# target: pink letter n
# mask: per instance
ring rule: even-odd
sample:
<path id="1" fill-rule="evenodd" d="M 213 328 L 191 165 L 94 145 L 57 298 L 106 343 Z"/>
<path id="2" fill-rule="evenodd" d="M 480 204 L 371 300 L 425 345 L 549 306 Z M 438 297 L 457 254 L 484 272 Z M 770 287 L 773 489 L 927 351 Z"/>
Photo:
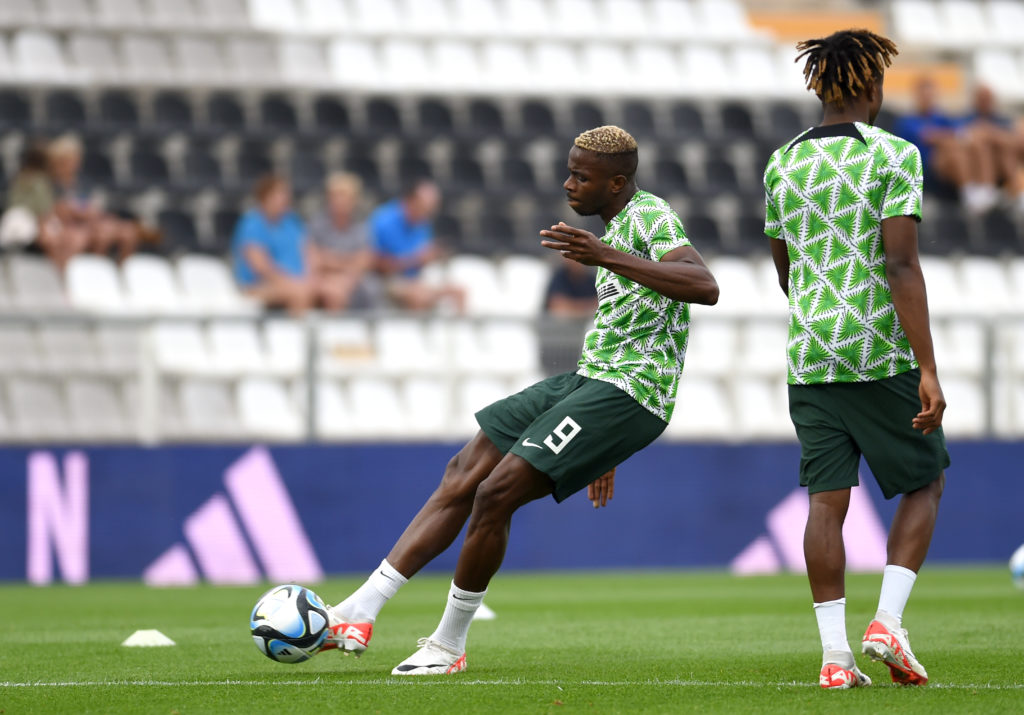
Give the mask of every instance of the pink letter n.
<path id="1" fill-rule="evenodd" d="M 63 490 L 56 459 L 51 452 L 33 452 L 28 459 L 27 490 L 27 578 L 30 583 L 42 585 L 53 582 L 53 559 L 50 552 L 55 556 L 63 579 L 68 583 L 79 584 L 88 580 L 89 570 L 88 555 L 89 551 L 88 532 L 89 526 L 88 461 L 82 452 L 69 452 L 64 459 L 64 486 Z"/>

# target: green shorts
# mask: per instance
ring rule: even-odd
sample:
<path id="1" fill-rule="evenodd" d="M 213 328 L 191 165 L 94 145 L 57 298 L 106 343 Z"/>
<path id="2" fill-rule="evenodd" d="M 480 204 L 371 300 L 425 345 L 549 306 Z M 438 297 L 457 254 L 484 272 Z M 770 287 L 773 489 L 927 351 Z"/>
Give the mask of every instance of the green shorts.
<path id="1" fill-rule="evenodd" d="M 915 369 L 888 379 L 866 382 L 789 386 L 789 409 L 801 446 L 800 485 L 808 487 L 810 493 L 842 489 L 857 486 L 860 455 L 864 456 L 886 499 L 914 491 L 934 481 L 950 463 L 942 428 L 926 436 L 912 427 L 912 420 L 921 409 L 919 394 L 920 371 Z"/>
<path id="2" fill-rule="evenodd" d="M 546 379 L 477 412 L 476 418 L 486 436 L 504 453 L 513 453 L 525 459 L 554 482 L 553 498 L 560 502 L 586 486 L 656 439 L 666 427 L 666 423 L 612 384 L 570 373 L 564 373 Z"/>

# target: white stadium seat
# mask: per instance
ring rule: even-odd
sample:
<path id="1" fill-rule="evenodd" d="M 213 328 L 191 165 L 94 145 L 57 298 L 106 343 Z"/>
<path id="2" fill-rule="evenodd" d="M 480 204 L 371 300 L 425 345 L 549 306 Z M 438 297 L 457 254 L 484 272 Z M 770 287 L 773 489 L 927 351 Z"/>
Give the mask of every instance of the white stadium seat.
<path id="1" fill-rule="evenodd" d="M 991 32 L 990 41 L 994 40 L 1012 46 L 1019 46 L 1024 40 L 1024 4 L 1017 0 L 990 0 L 985 4 L 989 15 L 989 25 Z"/>
<path id="2" fill-rule="evenodd" d="M 249 19 L 252 26 L 261 30 L 279 33 L 290 33 L 300 31 L 302 27 L 301 15 L 293 0 L 248 0 Z"/>
<path id="3" fill-rule="evenodd" d="M 746 12 L 739 0 L 694 0 L 693 5 L 697 22 L 702 36 L 708 37 L 720 40 L 747 40 L 756 36 L 748 21 Z"/>
<path id="4" fill-rule="evenodd" d="M 122 65 L 112 41 L 103 35 L 93 34 L 73 33 L 68 40 L 68 51 L 71 61 L 85 72 L 89 79 L 103 83 L 116 84 L 123 79 Z"/>
<path id="5" fill-rule="evenodd" d="M 15 323 L 0 323 L 0 373 L 4 374 L 34 372 L 39 369 L 41 363 L 39 347 L 34 333 L 29 326 Z"/>
<path id="6" fill-rule="evenodd" d="M 130 375 L 138 373 L 143 357 L 143 349 L 144 333 L 141 327 L 122 323 L 102 323 L 96 327 L 95 338 L 99 365 L 105 371 L 111 374 Z"/>
<path id="7" fill-rule="evenodd" d="M 319 41 L 296 38 L 286 38 L 278 45 L 281 78 L 286 82 L 310 86 L 322 84 L 329 84 L 329 79 L 326 69 L 326 54 L 322 45 Z"/>
<path id="8" fill-rule="evenodd" d="M 500 36 L 502 32 L 502 23 L 498 8 L 497 0 L 452 0 L 454 22 L 452 27 L 458 34 L 472 38 L 483 38 Z"/>
<path id="9" fill-rule="evenodd" d="M 403 24 L 396 0 L 349 0 L 349 5 L 355 17 L 356 22 L 355 26 L 358 30 L 360 35 L 388 35 L 393 34 L 401 28 Z"/>
<path id="10" fill-rule="evenodd" d="M 122 272 L 125 289 L 125 300 L 130 310 L 137 313 L 180 314 L 187 311 L 188 305 L 182 293 L 171 265 L 165 258 L 153 255 L 137 254 L 126 259 L 122 267 Z"/>
<path id="11" fill-rule="evenodd" d="M 528 91 L 537 82 L 524 45 L 506 41 L 494 41 L 484 44 L 482 59 L 482 72 L 484 85 L 490 87 L 492 92 L 500 93 L 505 92 L 512 94 Z"/>
<path id="12" fill-rule="evenodd" d="M 278 381 L 269 378 L 247 377 L 241 380 L 238 386 L 238 410 L 241 424 L 246 432 L 252 437 L 280 440 L 297 440 L 302 436 L 304 429 L 302 417 L 295 409 L 289 400 L 284 386 Z"/>
<path id="13" fill-rule="evenodd" d="M 729 56 L 734 82 L 731 89 L 740 96 L 756 98 L 771 98 L 783 94 L 786 80 L 781 76 L 775 63 L 775 50 L 771 46 L 737 45 L 730 52 Z"/>
<path id="14" fill-rule="evenodd" d="M 246 30 L 250 28 L 250 22 L 246 0 L 195 0 L 197 13 L 199 20 L 198 25 L 212 31 L 228 32 Z"/>
<path id="15" fill-rule="evenodd" d="M 178 35 L 173 38 L 172 45 L 180 81 L 195 86 L 223 84 L 228 77 L 220 44 L 215 38 L 206 36 Z"/>
<path id="16" fill-rule="evenodd" d="M 243 85 L 258 86 L 276 85 L 280 78 L 279 66 L 273 41 L 262 37 L 239 36 L 228 38 L 226 46 L 227 74 L 232 81 Z"/>
<path id="17" fill-rule="evenodd" d="M 553 12 L 550 13 L 551 21 L 550 30 L 559 33 L 565 33 L 580 38 L 593 38 L 605 35 L 609 37 L 619 37 L 618 29 L 611 23 L 607 22 L 598 11 L 605 9 L 599 7 L 596 0 L 553 0 Z"/>
<path id="18" fill-rule="evenodd" d="M 701 32 L 696 15 L 689 0 L 651 0 L 651 9 L 652 19 L 649 30 L 657 36 L 663 38 L 677 40 L 684 38 L 700 37 Z"/>
<path id="19" fill-rule="evenodd" d="M 496 268 L 492 261 L 481 256 L 461 255 L 452 258 L 448 263 L 447 278 L 450 283 L 461 286 L 467 291 L 466 312 L 470 315 L 486 315 L 493 314 L 501 303 L 499 280 Z"/>
<path id="20" fill-rule="evenodd" d="M 659 95 L 668 94 L 675 94 L 684 82 L 678 54 L 668 45 L 658 45 L 642 42 L 638 42 L 630 47 L 630 60 L 633 73 L 632 87 L 641 92 Z"/>
<path id="21" fill-rule="evenodd" d="M 45 24 L 56 29 L 79 29 L 91 27 L 95 22 L 95 15 L 93 7 L 89 0 L 35 0 L 34 4 L 40 7 L 41 20 Z"/>
<path id="22" fill-rule="evenodd" d="M 459 381 L 456 387 L 454 416 L 452 426 L 455 436 L 466 437 L 475 433 L 480 428 L 474 416 L 477 411 L 498 400 L 505 398 L 510 394 L 508 386 L 504 380 L 494 377 L 481 377 L 467 377 Z"/>
<path id="23" fill-rule="evenodd" d="M 707 375 L 723 377 L 734 372 L 738 354 L 738 324 L 727 320 L 717 320 L 711 315 L 703 315 L 691 323 L 684 365 L 684 375 Z"/>
<path id="24" fill-rule="evenodd" d="M 402 38 L 400 39 L 389 39 L 382 42 L 380 49 L 380 56 L 385 74 L 381 79 L 382 87 L 398 92 L 420 91 L 433 85 L 435 74 L 430 64 L 425 43 L 419 40 Z"/>
<path id="25" fill-rule="evenodd" d="M 108 29 L 129 30 L 138 30 L 148 26 L 147 14 L 139 0 L 95 0 L 96 11 L 95 20 L 97 25 Z"/>
<path id="26" fill-rule="evenodd" d="M 931 256 L 921 256 L 920 263 L 926 284 L 929 288 L 928 293 L 929 310 L 936 315 L 954 315 L 963 313 L 965 308 L 963 298 L 965 292 L 953 263 L 949 259 Z"/>
<path id="27" fill-rule="evenodd" d="M 485 88 L 481 76 L 480 58 L 476 48 L 472 43 L 459 40 L 447 40 L 433 43 L 432 58 L 435 76 L 434 81 L 438 89 L 456 92 L 467 92 L 472 93 Z"/>
<path id="28" fill-rule="evenodd" d="M 789 416 L 788 407 L 787 388 L 785 380 L 739 377 L 732 381 L 732 402 L 734 410 L 736 435 L 741 438 L 755 440 L 795 440 L 795 430 Z"/>
<path id="29" fill-rule="evenodd" d="M 391 379 L 371 377 L 364 377 L 351 379 L 348 384 L 348 392 L 352 414 L 350 431 L 353 438 L 370 438 L 401 439 L 408 431 L 408 415 L 403 406 L 395 383 Z"/>
<path id="30" fill-rule="evenodd" d="M 1015 101 L 1024 98 L 1024 67 L 1022 67 L 1020 54 L 1010 49 L 996 49 L 978 49 L 974 55 L 974 74 L 979 80 L 992 88 L 995 92 L 1006 100 Z"/>
<path id="31" fill-rule="evenodd" d="M 981 383 L 976 380 L 957 377 L 942 377 L 942 389 L 948 406 L 943 416 L 943 429 L 949 439 L 977 438 L 983 435 L 986 428 L 985 397 Z"/>
<path id="32" fill-rule="evenodd" d="M 361 39 L 337 39 L 330 43 L 328 50 L 328 65 L 332 80 L 340 86 L 351 89 L 375 89 L 383 83 L 384 75 L 374 46 L 371 42 Z"/>
<path id="33" fill-rule="evenodd" d="M 125 440 L 133 437 L 131 427 L 125 411 L 123 403 L 115 385 L 106 381 L 80 378 L 69 380 L 66 384 L 67 405 L 72 427 L 77 437 L 87 439 L 112 439 Z"/>
<path id="34" fill-rule="evenodd" d="M 892 4 L 892 14 L 894 27 L 897 38 L 909 44 L 927 47 L 938 47 L 946 44 L 945 31 L 936 4 L 931 0 L 895 0 Z"/>
<path id="35" fill-rule="evenodd" d="M 218 315 L 249 314 L 256 315 L 259 310 L 258 304 L 252 299 L 242 294 L 234 281 L 224 260 L 209 256 L 193 254 L 182 256 L 177 263 L 178 279 L 191 310 L 205 314 L 213 313 Z"/>
<path id="36" fill-rule="evenodd" d="M 404 380 L 400 390 L 401 401 L 404 407 L 407 434 L 416 438 L 443 437 L 450 423 L 453 410 L 452 381 L 447 378 L 420 377 Z"/>
<path id="37" fill-rule="evenodd" d="M 11 45 L 11 58 L 19 79 L 40 82 L 63 83 L 72 79 L 75 75 L 66 65 L 58 39 L 52 34 L 36 30 L 23 30 L 15 33 Z"/>
<path id="38" fill-rule="evenodd" d="M 193 439 L 213 439 L 236 438 L 241 436 L 242 432 L 230 386 L 224 382 L 195 379 L 184 379 L 179 386 L 179 401 L 181 408 L 182 427 L 184 434 Z"/>
<path id="39" fill-rule="evenodd" d="M 69 302 L 75 309 L 99 313 L 120 314 L 126 313 L 130 307 L 115 264 L 111 259 L 98 255 L 80 254 L 73 257 L 68 263 L 66 269 L 66 282 Z"/>
<path id="40" fill-rule="evenodd" d="M 353 29 L 354 17 L 348 10 L 346 0 L 299 0 L 298 9 L 303 28 L 306 33 L 330 35 Z"/>
<path id="41" fill-rule="evenodd" d="M 316 430 L 318 437 L 330 439 L 348 439 L 352 437 L 353 412 L 340 383 L 333 380 L 322 380 L 317 384 L 316 401 Z"/>
<path id="42" fill-rule="evenodd" d="M 211 360 L 209 347 L 199 324 L 191 321 L 158 322 L 151 330 L 152 351 L 156 366 L 163 372 L 174 374 L 199 375 L 208 374 L 215 371 L 215 367 Z"/>
<path id="43" fill-rule="evenodd" d="M 779 379 L 785 379 L 788 335 L 788 322 L 784 319 L 765 319 L 743 324 L 740 329 L 740 341 L 737 369 L 739 374 L 772 377 Z"/>
<path id="44" fill-rule="evenodd" d="M 376 352 L 369 326 L 365 320 L 351 318 L 325 320 L 319 325 L 318 336 L 319 342 L 318 349 L 319 371 L 325 375 L 347 375 L 373 367 L 376 361 Z"/>
<path id="45" fill-rule="evenodd" d="M 7 392 L 13 436 L 25 439 L 41 440 L 67 439 L 73 434 L 67 418 L 67 410 L 55 382 L 33 378 L 13 377 L 7 380 Z"/>
<path id="46" fill-rule="evenodd" d="M 267 362 L 260 334 L 255 323 L 248 321 L 214 321 L 207 328 L 207 342 L 211 364 L 214 370 L 226 375 L 251 374 L 265 372 L 267 368 Z"/>
<path id="47" fill-rule="evenodd" d="M 510 256 L 502 261 L 498 268 L 499 280 L 501 287 L 502 298 L 501 313 L 507 315 L 530 317 L 540 314 L 543 308 L 543 302 L 551 275 L 550 263 L 544 260 L 527 256 Z"/>
<path id="48" fill-rule="evenodd" d="M 532 39 L 546 36 L 550 29 L 547 11 L 543 0 L 504 0 L 500 3 L 502 15 L 503 28 L 509 35 Z"/>
<path id="49" fill-rule="evenodd" d="M 404 27 L 406 32 L 411 32 L 419 36 L 431 38 L 449 31 L 453 21 L 452 17 L 449 13 L 447 3 L 443 0 L 401 0 L 398 6 L 398 11 L 403 20 L 399 27 Z"/>
<path id="50" fill-rule="evenodd" d="M 939 7 L 941 20 L 950 43 L 962 47 L 968 48 L 987 44 L 992 33 L 991 29 L 988 24 L 983 5 L 975 0 L 943 0 Z"/>
<path id="51" fill-rule="evenodd" d="M 664 439 L 693 441 L 702 440 L 730 440 L 735 438 L 735 420 L 727 392 L 717 380 L 705 379 L 690 374 L 687 368 L 680 381 L 673 415 L 664 434 Z"/>
<path id="52" fill-rule="evenodd" d="M 17 28 L 35 25 L 40 20 L 37 10 L 38 1 L 30 0 L 5 0 L 0 6 L 0 28 Z"/>
<path id="53" fill-rule="evenodd" d="M 430 325 L 424 325 L 420 320 L 409 318 L 388 318 L 377 321 L 374 333 L 374 345 L 377 364 L 380 369 L 390 373 L 406 375 L 411 372 L 421 374 L 438 372 L 444 369 L 448 352 L 447 348 L 448 332 L 446 323 L 435 322 Z"/>
<path id="54" fill-rule="evenodd" d="M 193 29 L 198 26 L 198 19 L 197 10 L 192 0 L 175 0 L 175 2 L 164 2 L 160 0 L 151 0 L 147 6 L 147 20 L 152 27 L 163 31 L 178 32 Z"/>
<path id="55" fill-rule="evenodd" d="M 39 346 L 41 350 L 41 364 L 48 371 L 56 375 L 95 372 L 102 368 L 96 342 L 89 328 L 82 324 L 70 323 L 43 323 L 36 331 Z"/>
<path id="56" fill-rule="evenodd" d="M 708 96 L 716 96 L 726 92 L 733 79 L 723 49 L 710 44 L 691 43 L 684 46 L 682 50 L 683 85 L 681 89 L 686 93 Z"/>
<path id="57" fill-rule="evenodd" d="M 308 360 L 307 355 L 308 349 L 306 332 L 302 323 L 286 319 L 274 319 L 266 322 L 263 329 L 264 343 L 266 347 L 266 369 L 271 373 L 288 376 L 297 376 L 305 370 Z"/>
<path id="58" fill-rule="evenodd" d="M 629 40 L 645 40 L 653 24 L 653 19 L 648 13 L 648 4 L 642 0 L 604 0 L 599 4 L 603 11 L 599 17 L 601 24 L 597 29 L 597 35 L 601 36 L 605 27 L 612 36 Z"/>
<path id="59" fill-rule="evenodd" d="M 13 305 L 24 310 L 41 311 L 65 311 L 69 308 L 60 277 L 51 261 L 39 256 L 23 255 L 13 255 L 7 259 L 7 268 Z"/>
<path id="60" fill-rule="evenodd" d="M 123 62 L 123 76 L 133 82 L 149 85 L 154 84 L 172 84 L 178 79 L 167 44 L 162 38 L 140 35 L 127 35 L 122 38 L 120 55 Z"/>

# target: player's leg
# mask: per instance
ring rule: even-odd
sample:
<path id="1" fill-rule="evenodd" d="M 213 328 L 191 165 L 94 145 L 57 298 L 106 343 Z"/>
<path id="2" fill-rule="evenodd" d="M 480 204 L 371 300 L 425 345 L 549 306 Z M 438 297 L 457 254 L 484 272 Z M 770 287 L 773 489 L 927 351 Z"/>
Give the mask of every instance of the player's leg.
<path id="1" fill-rule="evenodd" d="M 845 551 L 842 530 L 849 504 L 850 489 L 858 483 L 857 470 L 860 454 L 839 417 L 842 412 L 842 392 L 831 385 L 791 386 L 789 390 L 790 413 L 801 445 L 800 484 L 809 488 L 809 509 L 804 538 L 805 559 L 822 649 L 822 662 L 819 678 L 820 687 L 840 689 L 868 685 L 872 682 L 856 666 L 847 636 L 845 618 Z"/>
<path id="2" fill-rule="evenodd" d="M 484 408 L 476 416 L 482 430 L 449 463 L 439 486 L 407 527 L 386 558 L 358 590 L 333 609 L 332 631 L 338 635 L 329 639 L 328 647 L 338 647 L 345 651 L 359 653 L 365 650 L 376 618 L 383 606 L 409 578 L 450 545 L 469 517 L 477 488 L 516 442 L 521 432 L 543 413 L 578 385 L 579 378 L 571 373 L 550 378 Z"/>
<path id="3" fill-rule="evenodd" d="M 944 470 L 950 464 L 942 430 L 926 435 L 912 428 L 911 421 L 921 407 L 918 389 L 920 374 L 916 369 L 885 380 L 866 384 L 847 412 L 847 419 L 864 451 L 865 457 L 886 499 L 902 495 L 891 526 L 888 542 L 888 554 L 877 611 L 862 640 L 862 652 L 888 665 L 894 683 L 924 685 L 927 681 L 927 673 L 912 652 L 906 631 L 902 627 L 903 612 L 930 545 L 945 480 Z"/>
<path id="4" fill-rule="evenodd" d="M 488 584 L 501 565 L 508 541 L 512 514 L 523 505 L 551 494 L 554 484 L 548 477 L 517 455 L 508 454 L 477 490 L 466 536 L 459 558 L 444 613 L 433 634 L 419 642 L 419 649 L 394 669 L 393 675 L 410 675 L 450 674 L 464 670 L 466 666 L 466 642 L 473 617 L 485 597 Z"/>
<path id="5" fill-rule="evenodd" d="M 488 585 L 504 558 L 512 514 L 521 506 L 550 493 L 559 502 L 576 493 L 658 437 L 667 424 L 613 385 L 572 375 L 569 379 L 576 389 L 538 417 L 515 440 L 508 453 L 477 490 L 467 532 L 443 617 L 433 635 L 420 641 L 420 649 L 391 672 L 397 675 L 440 674 L 458 672 L 466 668 L 465 644 L 473 614 L 482 601 Z"/>
<path id="6" fill-rule="evenodd" d="M 372 634 L 372 626 L 382 608 L 412 576 L 450 545 L 461 530 L 469 516 L 477 488 L 502 458 L 502 453 L 483 432 L 479 432 L 448 464 L 440 484 L 407 527 L 382 563 L 356 591 L 332 609 L 335 620 L 331 625 L 335 636 L 331 638 L 328 647 L 356 653 L 364 651 Z"/>

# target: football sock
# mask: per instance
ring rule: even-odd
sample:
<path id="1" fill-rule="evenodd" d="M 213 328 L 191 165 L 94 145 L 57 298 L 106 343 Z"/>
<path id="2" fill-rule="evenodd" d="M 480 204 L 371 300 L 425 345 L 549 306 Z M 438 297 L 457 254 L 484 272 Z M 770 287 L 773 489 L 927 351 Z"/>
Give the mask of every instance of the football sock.
<path id="1" fill-rule="evenodd" d="M 401 586 L 409 580 L 400 573 L 385 559 L 380 565 L 370 576 L 365 583 L 346 599 L 335 607 L 335 611 L 346 619 L 353 622 L 373 622 L 386 602 L 395 595 Z"/>
<path id="2" fill-rule="evenodd" d="M 847 638 L 845 620 L 845 598 L 813 604 L 814 609 L 818 624 L 823 649 L 825 653 L 837 651 L 844 652 L 851 652 Z"/>
<path id="3" fill-rule="evenodd" d="M 917 576 L 915 572 L 903 567 L 895 565 L 888 565 L 884 567 L 883 578 L 878 607 L 878 611 L 886 613 L 895 619 L 897 626 L 901 624 L 903 612 L 909 597 Z"/>
<path id="4" fill-rule="evenodd" d="M 450 590 L 445 610 L 439 625 L 430 639 L 438 642 L 451 650 L 461 653 L 465 651 L 467 636 L 474 614 L 482 603 L 486 592 L 472 592 L 459 589 L 453 582 Z"/>

